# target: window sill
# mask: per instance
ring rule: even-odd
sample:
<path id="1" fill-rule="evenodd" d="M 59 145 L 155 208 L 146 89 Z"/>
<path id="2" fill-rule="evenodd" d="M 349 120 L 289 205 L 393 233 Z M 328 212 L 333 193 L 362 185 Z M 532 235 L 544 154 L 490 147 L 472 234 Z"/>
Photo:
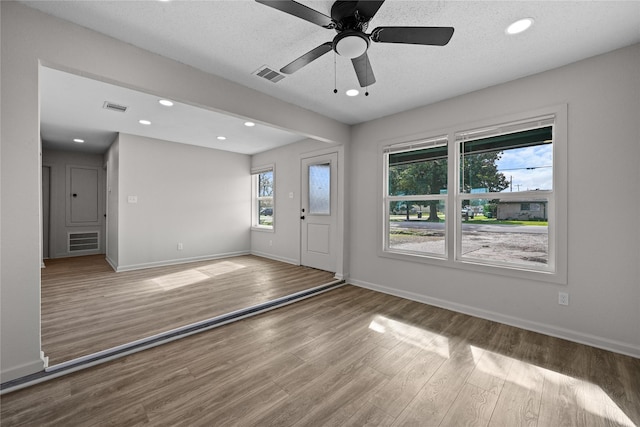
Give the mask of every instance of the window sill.
<path id="1" fill-rule="evenodd" d="M 511 266 L 505 266 L 495 265 L 468 260 L 453 260 L 433 254 L 412 254 L 408 253 L 379 250 L 380 257 L 417 263 L 427 264 L 435 266 L 487 274 L 497 275 L 516 278 L 563 285 L 567 284 L 566 274 L 550 271 L 528 269 L 525 267 L 515 265 Z"/>
<path id="2" fill-rule="evenodd" d="M 274 231 L 274 227 L 256 226 L 252 226 L 250 231 L 267 232 L 273 233 Z"/>

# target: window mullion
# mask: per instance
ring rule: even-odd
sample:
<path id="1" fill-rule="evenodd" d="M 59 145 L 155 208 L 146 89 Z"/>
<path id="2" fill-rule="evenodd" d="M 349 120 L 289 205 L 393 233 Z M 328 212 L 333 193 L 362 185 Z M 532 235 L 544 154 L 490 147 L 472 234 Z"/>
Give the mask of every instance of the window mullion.
<path id="1" fill-rule="evenodd" d="M 455 139 L 455 133 L 449 133 L 449 166 L 449 181 L 451 184 L 449 187 L 447 215 L 450 219 L 447 223 L 448 239 L 448 258 L 451 262 L 457 260 L 461 245 L 461 230 L 459 230 L 460 207 L 461 203 L 458 198 L 460 186 L 460 175 L 459 171 L 461 166 L 460 161 L 460 148 L 461 144 Z"/>

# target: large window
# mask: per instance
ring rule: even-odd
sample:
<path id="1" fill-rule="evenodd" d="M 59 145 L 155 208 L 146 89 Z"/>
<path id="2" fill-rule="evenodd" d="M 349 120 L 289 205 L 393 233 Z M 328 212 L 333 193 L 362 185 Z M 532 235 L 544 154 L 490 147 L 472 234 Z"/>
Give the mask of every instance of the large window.
<path id="1" fill-rule="evenodd" d="M 270 166 L 253 172 L 253 188 L 254 198 L 252 219 L 254 227 L 265 229 L 273 229 L 275 213 L 274 198 L 274 168 Z"/>
<path id="2" fill-rule="evenodd" d="M 465 268 L 521 271 L 549 276 L 558 276 L 558 246 L 566 247 L 565 243 L 559 244 L 558 227 L 561 217 L 558 213 L 559 196 L 557 187 L 566 188 L 566 183 L 560 178 L 567 173 L 556 174 L 556 152 L 566 153 L 566 148 L 558 150 L 556 140 L 557 114 L 548 114 L 524 120 L 518 120 L 499 125 L 476 127 L 464 131 L 453 129 L 444 136 L 408 143 L 399 143 L 384 147 L 383 255 L 408 257 Z"/>

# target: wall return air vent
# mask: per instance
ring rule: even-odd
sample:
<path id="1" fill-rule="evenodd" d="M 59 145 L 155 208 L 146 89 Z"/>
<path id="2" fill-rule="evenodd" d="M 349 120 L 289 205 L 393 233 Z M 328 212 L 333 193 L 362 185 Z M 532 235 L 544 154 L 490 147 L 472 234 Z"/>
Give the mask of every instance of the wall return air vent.
<path id="1" fill-rule="evenodd" d="M 89 232 L 68 232 L 68 252 L 96 251 L 100 249 L 99 231 L 91 231 Z"/>
<path id="2" fill-rule="evenodd" d="M 252 74 L 256 75 L 272 82 L 276 83 L 281 80 L 286 76 L 266 66 L 262 66 Z"/>
<path id="3" fill-rule="evenodd" d="M 107 101 L 105 101 L 102 108 L 123 113 L 127 111 L 128 107 L 111 102 Z"/>

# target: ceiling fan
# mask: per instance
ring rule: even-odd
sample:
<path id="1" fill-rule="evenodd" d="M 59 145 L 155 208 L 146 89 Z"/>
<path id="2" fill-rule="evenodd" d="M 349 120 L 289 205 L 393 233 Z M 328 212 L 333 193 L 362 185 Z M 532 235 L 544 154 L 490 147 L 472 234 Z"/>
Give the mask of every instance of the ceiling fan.
<path id="1" fill-rule="evenodd" d="M 368 0 L 354 1 L 337 1 L 332 5 L 330 17 L 293 0 L 255 0 L 257 2 L 289 14 L 328 29 L 334 29 L 337 33 L 332 41 L 324 43 L 301 56 L 282 68 L 280 72 L 287 74 L 292 74 L 332 50 L 341 56 L 351 59 L 361 87 L 369 86 L 376 82 L 367 53 L 371 41 L 378 43 L 394 43 L 445 46 L 450 40 L 454 31 L 454 27 L 377 27 L 369 34 L 365 33 L 369 22 L 375 15 L 385 0 L 375 1 Z"/>

